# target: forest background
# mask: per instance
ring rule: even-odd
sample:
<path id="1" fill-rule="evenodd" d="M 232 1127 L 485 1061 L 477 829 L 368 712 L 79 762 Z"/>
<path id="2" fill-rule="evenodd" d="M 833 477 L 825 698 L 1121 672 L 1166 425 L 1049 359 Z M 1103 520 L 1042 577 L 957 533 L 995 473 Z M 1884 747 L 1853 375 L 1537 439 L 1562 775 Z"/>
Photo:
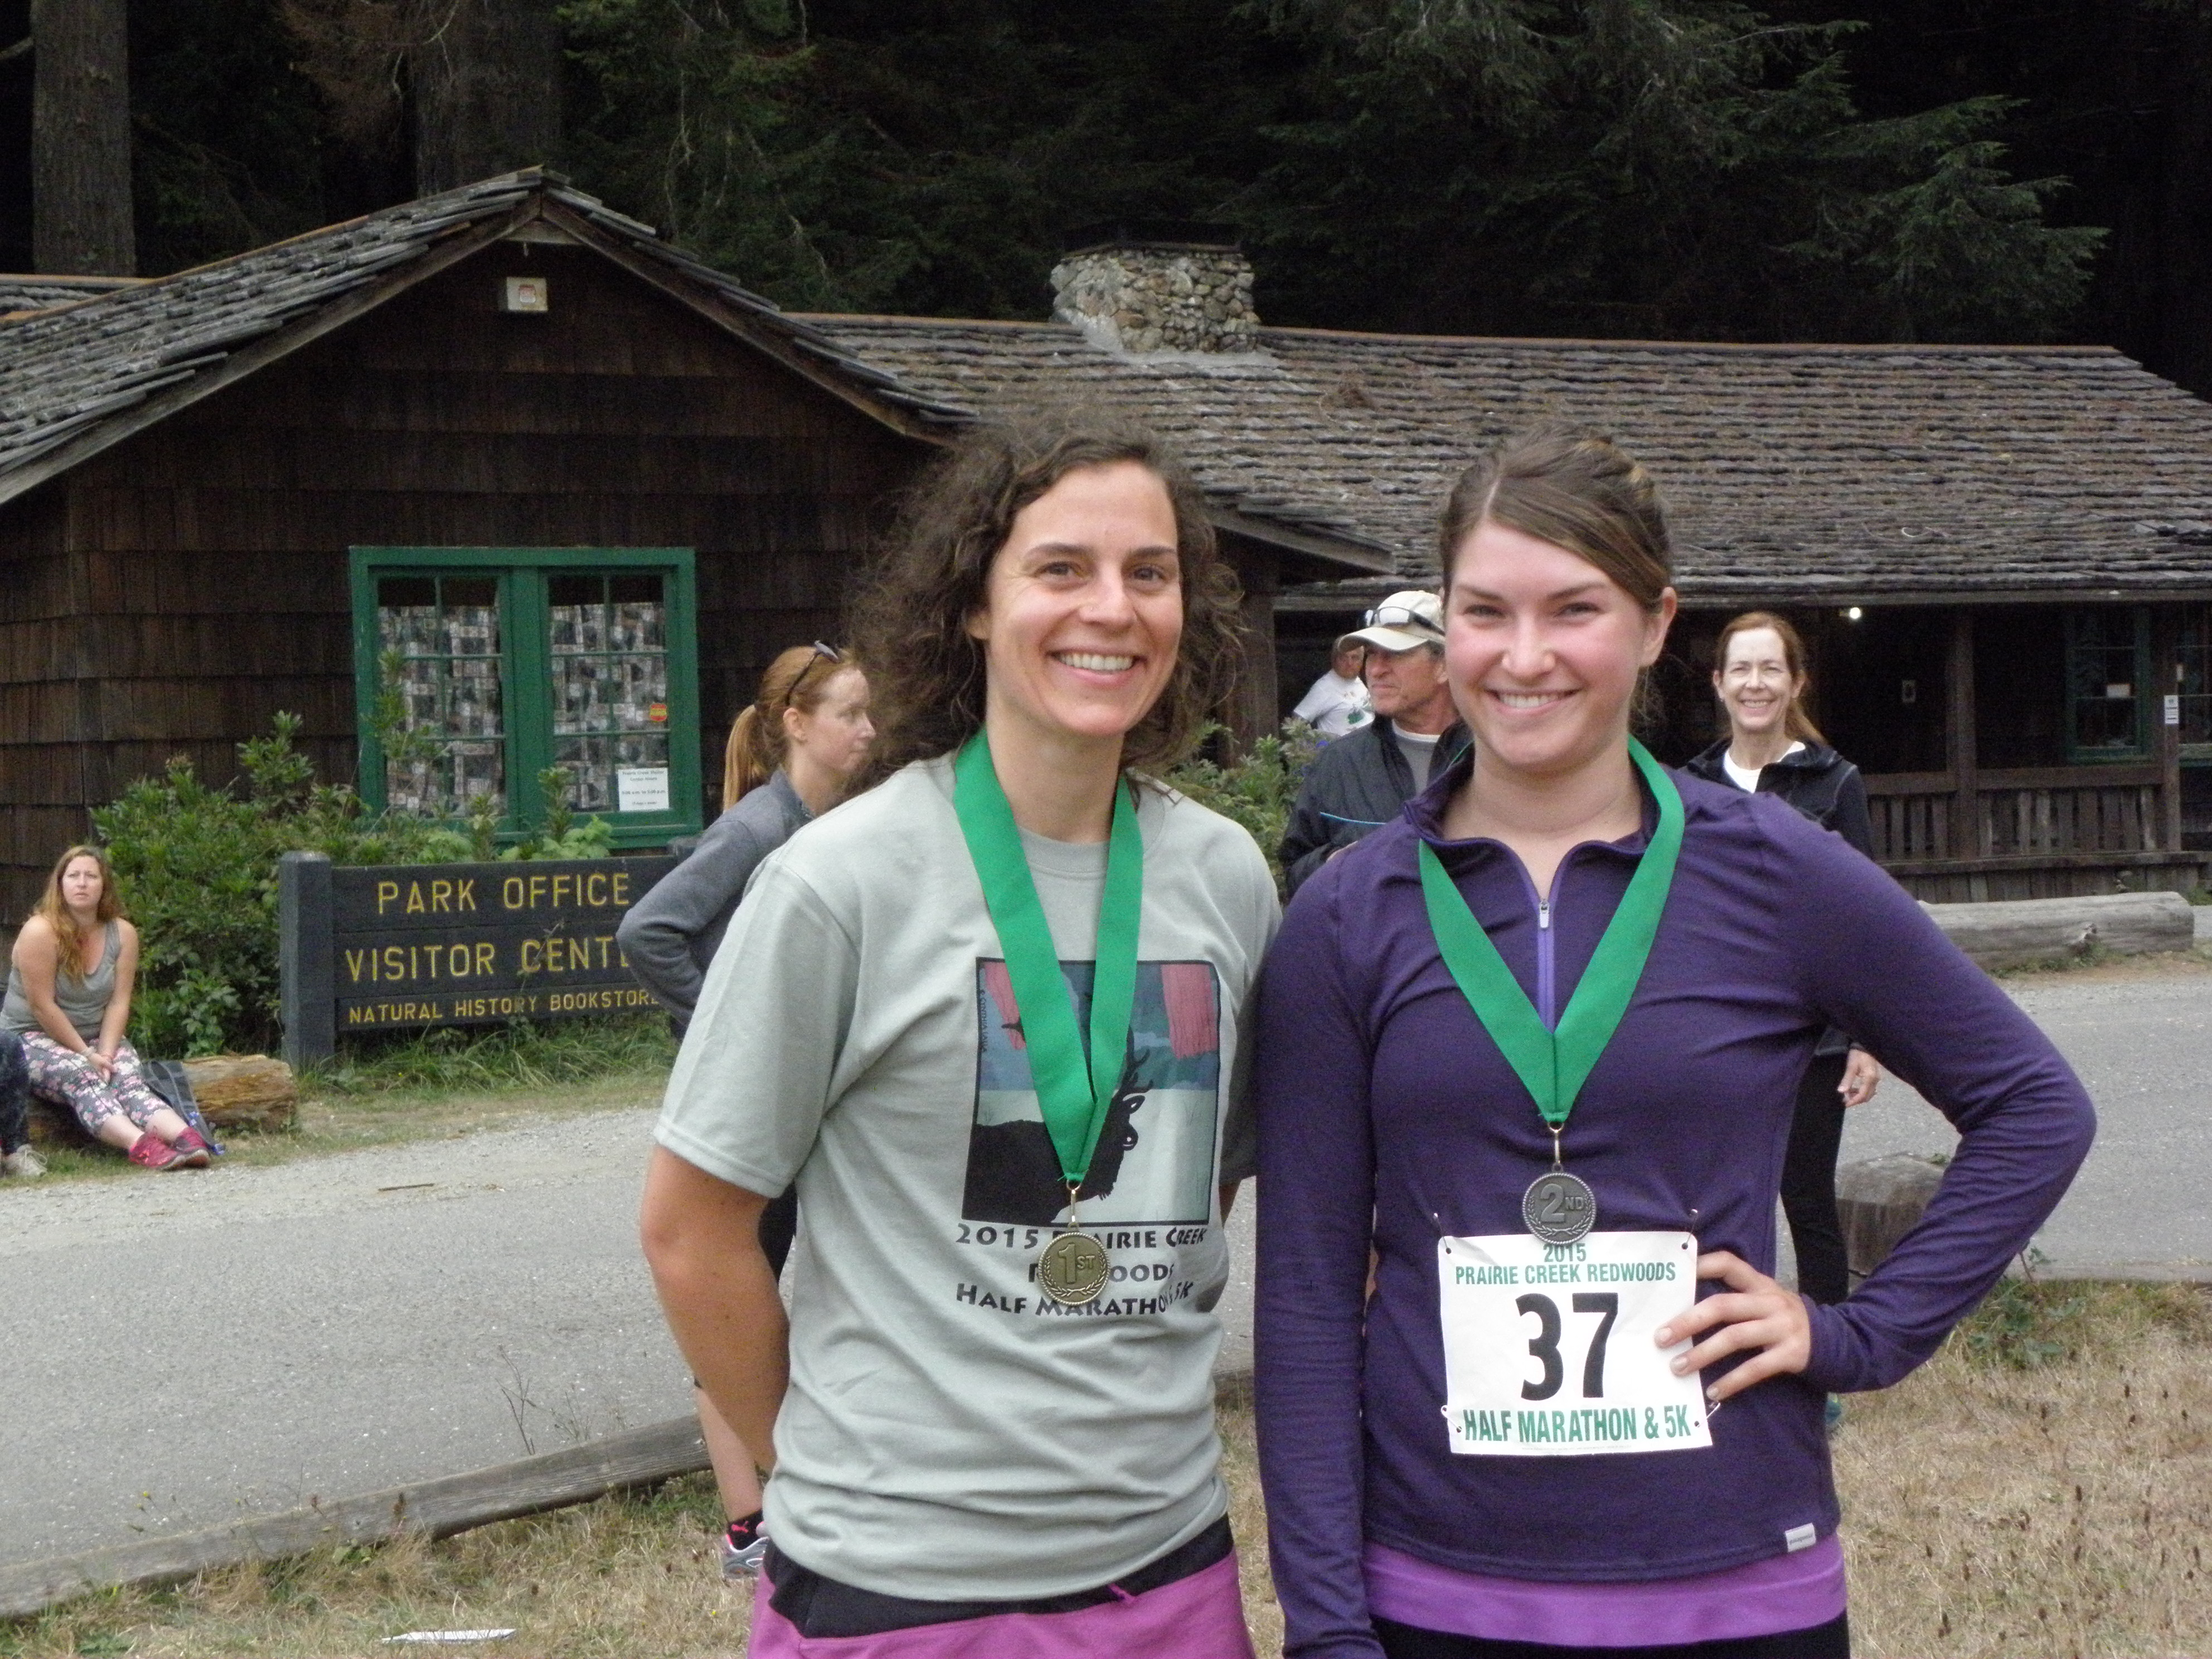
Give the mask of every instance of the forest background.
<path id="1" fill-rule="evenodd" d="M 0 268 L 169 271 L 515 166 L 543 161 L 791 307 L 1006 318 L 1043 317 L 1054 258 L 1089 226 L 1196 221 L 1226 228 L 1252 255 L 1268 323 L 1493 335 L 1876 341 L 2088 341 L 2113 344 L 2199 392 L 2212 393 L 2212 0 L 1778 0 L 1763 12 L 1728 0 L 0 0 Z M 58 254 L 33 224 L 91 223 L 65 198 L 90 185 L 35 170 L 39 123 L 50 156 L 65 70 L 127 120 L 128 208 L 103 246 Z"/>

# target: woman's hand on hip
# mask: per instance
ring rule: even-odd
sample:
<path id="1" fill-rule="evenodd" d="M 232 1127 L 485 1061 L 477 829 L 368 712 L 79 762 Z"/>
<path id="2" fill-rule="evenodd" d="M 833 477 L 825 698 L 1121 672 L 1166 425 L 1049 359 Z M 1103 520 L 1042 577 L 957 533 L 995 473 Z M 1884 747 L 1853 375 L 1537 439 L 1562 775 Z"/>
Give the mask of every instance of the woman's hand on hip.
<path id="1" fill-rule="evenodd" d="M 1677 1375 L 1702 1370 L 1734 1353 L 1750 1352 L 1752 1357 L 1706 1389 L 1707 1398 L 1717 1404 L 1770 1377 L 1803 1371 L 1811 1357 L 1810 1323 L 1803 1299 L 1729 1251 L 1702 1254 L 1695 1268 L 1698 1279 L 1724 1281 L 1729 1290 L 1704 1299 L 1658 1328 L 1655 1338 L 1662 1348 L 1711 1330 L 1711 1334 L 1672 1362 Z"/>
<path id="2" fill-rule="evenodd" d="M 1844 1105 L 1847 1109 L 1865 1103 L 1875 1097 L 1883 1073 L 1879 1062 L 1864 1049 L 1853 1048 L 1849 1052 L 1839 1089 Z"/>

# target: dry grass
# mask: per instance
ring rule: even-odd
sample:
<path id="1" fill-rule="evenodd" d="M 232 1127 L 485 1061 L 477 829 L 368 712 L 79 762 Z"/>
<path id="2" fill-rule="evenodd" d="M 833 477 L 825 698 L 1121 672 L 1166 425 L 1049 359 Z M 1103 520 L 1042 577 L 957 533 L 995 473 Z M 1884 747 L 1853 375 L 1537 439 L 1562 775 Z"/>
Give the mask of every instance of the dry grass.
<path id="1" fill-rule="evenodd" d="M 2212 1654 L 2212 1606 L 2203 1556 L 2212 1498 L 2212 1302 L 2199 1287 L 2011 1283 L 2001 1288 L 1936 1361 L 1887 1395 L 1856 1398 L 1836 1444 L 1858 1651 L 1865 1656 Z M 715 1499 L 704 1476 L 432 1544 L 418 1540 L 210 1574 L 183 1589 L 92 1596 L 37 1620 L 0 1623 L 0 1656 L 461 1654 L 697 1656 L 742 1653 L 750 1590 L 722 1589 L 714 1561 Z M 1279 1653 L 1280 1621 L 1267 1568 L 1248 1386 L 1223 1389 L 1223 1425 L 1248 1614 L 1260 1655 Z M 513 1640 L 462 1648 L 386 1648 L 380 1639 L 407 1630 L 517 1626 Z"/>
<path id="2" fill-rule="evenodd" d="M 82 1599 L 33 1620 L 0 1622 L 0 1655 L 31 1659 L 81 1654 L 167 1656 L 469 1655 L 693 1656 L 742 1654 L 751 1591 L 721 1588 L 714 1547 L 720 1515 L 708 1478 L 696 1475 L 641 1496 L 617 1497 L 550 1515 L 500 1524 L 434 1543 L 415 1537 L 379 1549 L 341 1548 L 283 1562 L 220 1570 L 173 1591 L 125 1591 Z M 409 1631 L 516 1627 L 511 1640 L 459 1645 L 382 1646 L 382 1638 Z"/>
<path id="3" fill-rule="evenodd" d="M 2212 1304 L 2197 1286 L 2101 1286 L 2008 1282 L 1942 1355 L 1893 1391 L 1856 1401 L 1835 1445 L 1858 1650 L 1868 1656 L 2212 1654 L 2212 1590 L 2204 1559 L 2212 1487 Z"/>

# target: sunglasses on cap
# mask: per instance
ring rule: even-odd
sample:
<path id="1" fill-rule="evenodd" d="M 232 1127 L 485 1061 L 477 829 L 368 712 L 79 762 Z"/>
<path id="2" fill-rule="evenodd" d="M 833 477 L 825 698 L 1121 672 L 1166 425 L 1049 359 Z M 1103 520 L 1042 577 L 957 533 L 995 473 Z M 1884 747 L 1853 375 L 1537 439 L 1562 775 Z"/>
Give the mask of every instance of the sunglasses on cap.
<path id="1" fill-rule="evenodd" d="M 1362 626 L 1369 627 L 1410 628 L 1441 635 L 1444 632 L 1434 619 L 1408 606 L 1386 604 L 1371 608 L 1363 614 Z"/>

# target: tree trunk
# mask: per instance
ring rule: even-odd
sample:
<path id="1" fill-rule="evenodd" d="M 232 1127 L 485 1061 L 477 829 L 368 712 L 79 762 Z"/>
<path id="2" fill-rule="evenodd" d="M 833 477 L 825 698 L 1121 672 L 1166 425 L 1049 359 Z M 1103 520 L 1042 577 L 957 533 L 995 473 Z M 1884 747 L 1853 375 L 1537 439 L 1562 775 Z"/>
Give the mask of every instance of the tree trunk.
<path id="1" fill-rule="evenodd" d="M 36 58 L 33 111 L 33 264 L 40 273 L 135 275 L 125 0 L 34 0 L 32 16 Z"/>
<path id="2" fill-rule="evenodd" d="M 415 150 L 417 190 L 426 196 L 551 159 L 561 129 L 562 39 L 552 0 L 438 0 L 428 8 L 428 33 L 409 54 L 415 107 Z"/>

